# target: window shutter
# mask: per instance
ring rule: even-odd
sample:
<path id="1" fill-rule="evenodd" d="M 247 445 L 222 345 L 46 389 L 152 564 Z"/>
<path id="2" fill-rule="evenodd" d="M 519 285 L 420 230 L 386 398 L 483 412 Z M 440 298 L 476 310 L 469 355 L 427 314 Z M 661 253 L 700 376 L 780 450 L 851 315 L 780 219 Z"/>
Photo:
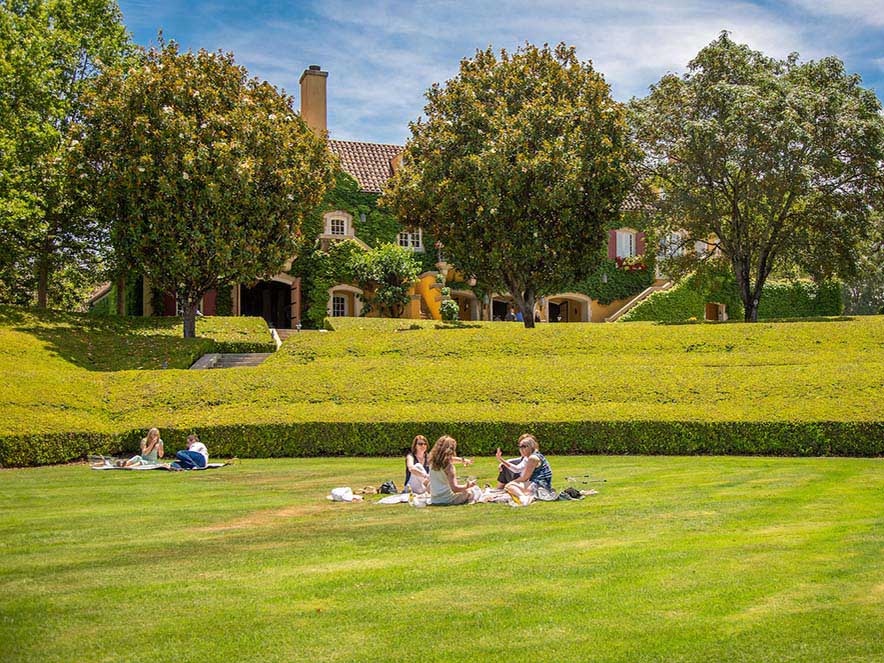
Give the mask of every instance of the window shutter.
<path id="1" fill-rule="evenodd" d="M 616 258 L 616 250 L 617 236 L 615 230 L 610 230 L 608 234 L 608 259 L 613 260 Z"/>
<path id="2" fill-rule="evenodd" d="M 636 255 L 640 256 L 644 255 L 645 251 L 646 241 L 646 233 L 642 232 L 636 233 Z"/>

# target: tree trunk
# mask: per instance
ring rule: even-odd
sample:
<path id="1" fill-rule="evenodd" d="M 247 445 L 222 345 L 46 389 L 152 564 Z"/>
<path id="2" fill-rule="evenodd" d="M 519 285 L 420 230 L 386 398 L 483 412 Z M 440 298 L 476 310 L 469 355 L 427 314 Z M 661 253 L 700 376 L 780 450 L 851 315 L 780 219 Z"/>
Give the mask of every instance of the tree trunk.
<path id="1" fill-rule="evenodd" d="M 184 333 L 184 338 L 196 338 L 195 329 L 196 313 L 198 305 L 198 301 L 192 301 L 186 300 L 183 309 Z"/>
<path id="2" fill-rule="evenodd" d="M 45 253 L 39 257 L 38 270 L 38 279 L 37 302 L 37 307 L 41 309 L 47 308 L 48 298 L 49 255 Z"/>
<path id="3" fill-rule="evenodd" d="M 50 267 L 54 250 L 55 227 L 50 219 L 50 226 L 47 230 L 47 234 L 39 248 L 38 265 L 38 276 L 37 307 L 41 309 L 47 308 L 48 304 L 48 287 Z"/>
<path id="4" fill-rule="evenodd" d="M 758 298 L 750 298 L 750 300 L 747 304 L 744 300 L 744 322 L 758 322 Z"/>
<path id="5" fill-rule="evenodd" d="M 117 316 L 126 316 L 126 303 L 125 299 L 126 293 L 126 280 L 125 275 L 121 274 L 117 276 L 116 283 L 116 287 L 117 297 L 116 302 Z"/>
<path id="6" fill-rule="evenodd" d="M 535 297 L 533 288 L 529 288 L 523 292 L 515 287 L 511 293 L 523 317 L 523 323 L 526 328 L 534 328 L 535 324 L 534 319 L 534 311 Z"/>

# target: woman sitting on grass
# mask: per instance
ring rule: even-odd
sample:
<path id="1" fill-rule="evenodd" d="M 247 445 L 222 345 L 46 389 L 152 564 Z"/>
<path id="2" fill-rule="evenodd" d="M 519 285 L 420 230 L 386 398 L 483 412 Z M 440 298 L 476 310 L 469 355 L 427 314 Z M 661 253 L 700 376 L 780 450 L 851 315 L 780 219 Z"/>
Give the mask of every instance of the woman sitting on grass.
<path id="1" fill-rule="evenodd" d="M 406 471 L 404 493 L 410 488 L 412 493 L 421 494 L 429 491 L 428 441 L 424 435 L 417 435 L 413 440 L 410 451 L 406 454 Z M 466 466 L 472 465 L 474 460 L 455 456 L 451 459 L 453 463 L 459 462 Z"/>
<path id="2" fill-rule="evenodd" d="M 458 483 L 454 464 L 456 456 L 456 440 L 449 436 L 443 436 L 438 439 L 429 455 L 429 477 L 431 497 L 430 504 L 435 505 L 452 505 L 475 503 L 481 495 L 481 490 L 476 486 L 476 482 L 472 480 L 463 485 Z"/>
<path id="3" fill-rule="evenodd" d="M 417 435 L 413 440 L 410 451 L 406 456 L 405 490 L 418 494 L 428 492 L 429 486 L 428 442 L 425 436 Z"/>
<path id="4" fill-rule="evenodd" d="M 158 463 L 160 458 L 164 457 L 164 447 L 158 428 L 151 428 L 148 432 L 147 436 L 140 441 L 140 449 L 141 453 L 127 460 L 118 461 L 118 466 L 123 467 L 128 467 L 144 465 L 152 465 Z"/>
<path id="5" fill-rule="evenodd" d="M 208 463 L 208 452 L 206 446 L 201 442 L 196 434 L 190 434 L 187 439 L 187 449 L 178 451 L 176 455 L 176 461 L 170 465 L 170 469 L 181 470 L 202 469 L 206 467 Z"/>
<path id="6" fill-rule="evenodd" d="M 518 501 L 524 497 L 536 497 L 539 487 L 552 492 L 552 474 L 550 466 L 545 458 L 539 451 L 538 443 L 532 434 L 527 433 L 520 436 L 518 440 L 519 451 L 521 456 L 518 463 L 505 460 L 500 449 L 497 449 L 496 457 L 500 463 L 500 473 L 498 477 L 498 489 L 503 488 Z"/>

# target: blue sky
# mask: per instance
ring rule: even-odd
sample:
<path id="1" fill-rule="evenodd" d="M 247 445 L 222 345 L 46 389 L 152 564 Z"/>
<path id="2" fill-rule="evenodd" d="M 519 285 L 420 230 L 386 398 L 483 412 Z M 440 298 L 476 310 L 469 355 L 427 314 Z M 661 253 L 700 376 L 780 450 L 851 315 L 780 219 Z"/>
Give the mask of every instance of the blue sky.
<path id="1" fill-rule="evenodd" d="M 182 0 L 119 0 L 127 27 L 140 45 L 155 43 L 158 29 L 187 48 L 232 51 L 251 73 L 287 90 L 298 99 L 298 79 L 305 66 L 318 63 L 328 73 L 329 130 L 333 138 L 402 144 L 408 138 L 408 122 L 421 115 L 424 91 L 434 82 L 443 82 L 457 71 L 459 59 L 489 45 L 512 50 L 523 42 L 575 44 L 581 59 L 589 59 L 605 76 L 619 100 L 641 95 L 666 72 L 683 72 L 688 61 L 725 28 L 738 40 L 778 58 L 797 50 L 805 60 L 836 54 L 884 99 L 884 0 L 787 0 L 782 2 L 691 0 L 600 0 L 595 2 L 522 0 L 450 2 L 325 0 L 321 2 Z"/>

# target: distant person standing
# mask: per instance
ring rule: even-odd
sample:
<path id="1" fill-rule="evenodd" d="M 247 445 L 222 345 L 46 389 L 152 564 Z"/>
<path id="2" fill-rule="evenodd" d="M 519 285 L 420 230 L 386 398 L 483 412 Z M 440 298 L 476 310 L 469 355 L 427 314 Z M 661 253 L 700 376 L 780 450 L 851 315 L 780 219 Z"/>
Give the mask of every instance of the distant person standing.
<path id="1" fill-rule="evenodd" d="M 524 323 L 524 320 L 523 313 L 520 311 L 516 313 L 515 317 L 515 321 Z"/>
<path id="2" fill-rule="evenodd" d="M 511 322 L 516 321 L 516 317 L 515 312 L 513 307 L 509 307 L 508 311 L 505 317 L 505 321 L 507 322 Z"/>

